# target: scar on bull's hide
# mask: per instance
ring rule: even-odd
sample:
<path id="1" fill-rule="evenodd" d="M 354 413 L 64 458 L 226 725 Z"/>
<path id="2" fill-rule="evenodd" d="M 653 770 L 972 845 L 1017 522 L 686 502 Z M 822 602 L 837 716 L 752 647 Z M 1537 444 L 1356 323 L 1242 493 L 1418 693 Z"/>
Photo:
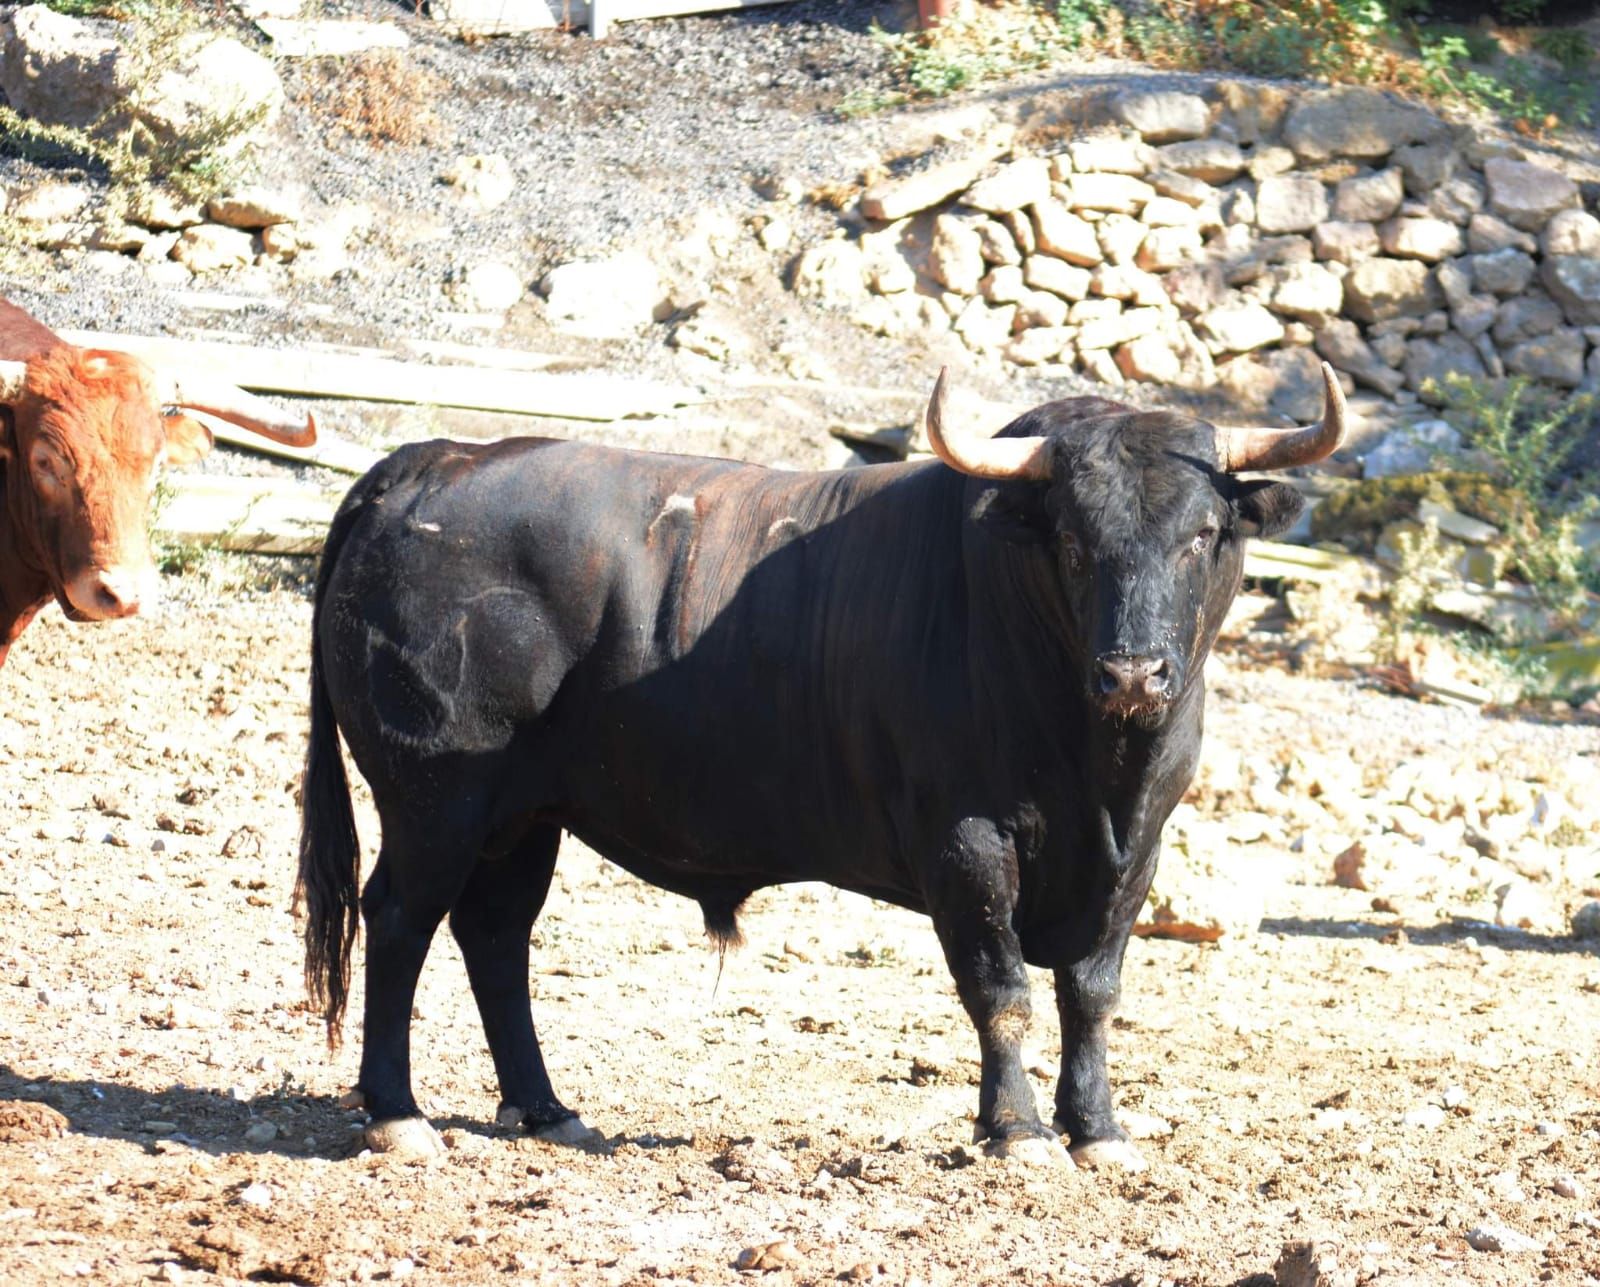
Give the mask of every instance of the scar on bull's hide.
<path id="1" fill-rule="evenodd" d="M 647 542 L 653 540 L 658 526 L 678 514 L 688 514 L 692 524 L 697 512 L 696 496 L 679 493 L 674 493 L 668 497 L 661 510 L 647 528 L 646 537 Z"/>
<path id="2" fill-rule="evenodd" d="M 800 524 L 792 517 L 783 517 L 772 522 L 767 529 L 766 536 L 769 541 L 780 544 L 800 534 Z"/>

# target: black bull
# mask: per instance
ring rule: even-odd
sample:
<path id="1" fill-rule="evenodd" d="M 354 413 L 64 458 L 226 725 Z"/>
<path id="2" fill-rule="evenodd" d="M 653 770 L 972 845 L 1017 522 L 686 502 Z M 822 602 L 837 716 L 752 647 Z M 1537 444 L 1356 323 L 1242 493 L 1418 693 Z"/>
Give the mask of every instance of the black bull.
<path id="1" fill-rule="evenodd" d="M 1019 1049 L 1031 1011 L 1025 962 L 1054 970 L 1063 1041 L 1054 1123 L 1080 1161 L 1138 1163 L 1113 1117 L 1104 1046 L 1128 935 L 1154 872 L 1162 824 L 1192 778 L 1202 736 L 1203 662 L 1241 579 L 1245 537 L 1280 532 L 1301 507 L 1290 486 L 1235 478 L 1233 470 L 1298 463 L 1327 455 L 1342 434 L 1342 397 L 1327 370 L 1328 415 L 1309 430 L 1223 430 L 1178 413 L 1141 413 L 1095 398 L 1046 403 L 987 441 L 943 427 L 943 378 L 924 418 L 938 461 L 813 474 L 527 438 L 479 447 L 440 441 L 399 450 L 354 486 L 334 521 L 317 582 L 300 878 L 307 906 L 307 977 L 337 1035 L 357 920 L 358 846 L 336 726 L 371 788 L 382 823 L 381 851 L 358 904 L 367 938 L 364 1044 L 356 1094 L 371 1113 L 373 1147 L 435 1148 L 410 1089 L 409 1026 L 415 984 L 433 933 L 446 914 L 460 946 L 502 1089 L 501 1122 L 567 1140 L 587 1131 L 551 1088 L 529 1011 L 528 940 L 548 890 L 563 829 L 642 879 L 700 902 L 712 936 L 735 939 L 737 908 L 755 889 L 791 881 L 822 880 L 929 914 L 982 1048 L 978 1128 L 996 1150 L 1060 1156 L 1022 1070 Z"/>

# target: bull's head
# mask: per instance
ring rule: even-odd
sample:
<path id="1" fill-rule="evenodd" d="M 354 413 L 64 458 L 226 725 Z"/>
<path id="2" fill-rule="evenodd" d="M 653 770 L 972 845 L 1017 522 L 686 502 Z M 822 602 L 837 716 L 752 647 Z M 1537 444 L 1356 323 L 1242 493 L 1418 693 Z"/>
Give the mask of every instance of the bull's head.
<path id="1" fill-rule="evenodd" d="M 315 442 L 315 426 L 309 417 L 302 421 L 234 387 L 212 381 L 159 375 L 128 354 L 78 348 L 62 343 L 24 362 L 0 361 L 0 469 L 5 489 L 3 508 L 18 544 L 12 555 L 42 578 L 71 620 L 93 621 L 132 616 L 149 597 L 156 576 L 147 536 L 147 510 L 161 464 L 182 464 L 200 458 L 213 444 L 209 429 L 183 411 L 210 413 L 276 441 L 301 447 Z"/>
<path id="2" fill-rule="evenodd" d="M 1294 523 L 1303 503 L 1288 483 L 1237 477 L 1242 471 L 1283 469 L 1324 459 L 1338 447 L 1344 436 L 1345 402 L 1335 373 L 1324 363 L 1325 416 L 1314 426 L 1287 430 L 1221 428 L 1176 412 L 1140 412 L 1113 402 L 1089 398 L 1048 403 L 1021 416 L 994 439 L 963 433 L 947 425 L 943 372 L 922 421 L 933 451 L 951 468 L 993 485 L 978 489 L 972 516 L 991 534 L 1047 552 L 1069 621 L 1063 635 L 1080 671 L 1087 699 L 1107 716 L 1157 723 L 1200 668 L 1241 580 L 1245 537 L 1278 535 Z"/>

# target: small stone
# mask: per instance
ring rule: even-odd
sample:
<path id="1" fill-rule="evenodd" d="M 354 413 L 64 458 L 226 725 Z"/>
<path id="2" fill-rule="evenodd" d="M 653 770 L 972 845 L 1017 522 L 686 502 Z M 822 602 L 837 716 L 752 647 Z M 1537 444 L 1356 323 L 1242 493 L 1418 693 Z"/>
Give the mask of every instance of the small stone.
<path id="1" fill-rule="evenodd" d="M 89 201 L 89 189 L 80 185 L 61 182 L 45 182 L 14 193 L 6 210 L 10 217 L 21 222 L 36 224 L 54 224 L 72 219 L 82 211 Z"/>
<path id="2" fill-rule="evenodd" d="M 1547 258 L 1542 265 L 1540 276 L 1544 287 L 1560 305 L 1569 323 L 1580 327 L 1600 324 L 1600 256 L 1559 255 Z"/>
<path id="3" fill-rule="evenodd" d="M 978 179 L 991 160 L 988 152 L 977 153 L 908 175 L 874 184 L 863 193 L 859 202 L 862 215 L 871 220 L 892 221 L 931 207 L 969 187 Z"/>
<path id="4" fill-rule="evenodd" d="M 1103 253 L 1110 262 L 1117 265 L 1130 265 L 1134 263 L 1138 252 L 1150 231 L 1149 225 L 1129 215 L 1118 213 L 1108 213 L 1096 226 L 1096 235 Z"/>
<path id="5" fill-rule="evenodd" d="M 1356 264 L 1344 279 L 1345 311 L 1355 319 L 1371 322 L 1432 312 L 1442 301 L 1442 292 L 1427 265 L 1419 261 L 1387 258 L 1376 258 Z"/>
<path id="6" fill-rule="evenodd" d="M 927 262 L 927 272 L 936 282 L 961 295 L 971 295 L 976 292 L 984 271 L 981 240 L 972 220 L 944 212 L 935 218 Z"/>
<path id="7" fill-rule="evenodd" d="M 1136 266 L 1150 272 L 1162 272 L 1181 267 L 1198 257 L 1203 245 L 1199 231 L 1191 227 L 1152 228 L 1144 239 L 1135 258 Z"/>
<path id="8" fill-rule="evenodd" d="M 1080 328 L 1077 340 L 1078 350 L 1109 349 L 1155 331 L 1159 328 L 1163 320 L 1161 310 L 1154 308 L 1133 308 L 1125 311 L 1116 316 L 1084 323 Z"/>
<path id="9" fill-rule="evenodd" d="M 1015 324 L 1021 334 L 1030 329 L 1060 327 L 1065 323 L 1068 313 L 1068 304 L 1066 299 L 1049 291 L 1026 288 L 1017 303 L 1017 312 Z M 1071 271 L 1082 272 L 1086 270 L 1077 269 Z M 1061 261 L 1045 261 L 1057 264 Z M 1071 268 L 1063 264 L 1064 268 Z"/>
<path id="10" fill-rule="evenodd" d="M 1413 144 L 1396 149 L 1390 160 L 1402 170 L 1406 191 L 1424 197 L 1435 191 L 1452 178 L 1461 160 L 1460 154 L 1447 143 L 1434 144 Z"/>
<path id="11" fill-rule="evenodd" d="M 1446 1109 L 1455 1111 L 1465 1106 L 1468 1098 L 1465 1088 L 1457 1084 L 1450 1084 L 1444 1088 L 1441 1094 L 1441 1101 Z"/>
<path id="12" fill-rule="evenodd" d="M 1587 1195 L 1585 1186 L 1576 1177 L 1569 1174 L 1564 1174 L 1557 1177 L 1552 1184 L 1552 1189 L 1560 1196 L 1569 1199 L 1583 1201 Z"/>
<path id="13" fill-rule="evenodd" d="M 1600 257 L 1600 219 L 1580 209 L 1570 209 L 1557 212 L 1545 227 L 1540 238 L 1540 249 L 1544 256 L 1575 256 Z"/>
<path id="14" fill-rule="evenodd" d="M 1285 141 L 1303 160 L 1320 161 L 1339 156 L 1371 161 L 1386 156 L 1398 147 L 1413 143 L 1438 141 L 1449 128 L 1429 111 L 1401 103 L 1376 89 L 1356 86 L 1343 86 L 1303 95 L 1289 111 L 1283 127 Z"/>
<path id="15" fill-rule="evenodd" d="M 1076 327 L 1057 325 L 1034 325 L 1024 330 L 1006 345 L 1002 351 L 1003 357 L 1017 365 L 1034 366 L 1057 361 L 1072 347 L 1078 333 Z"/>
<path id="16" fill-rule="evenodd" d="M 1488 253 L 1506 249 L 1515 249 L 1531 254 L 1538 250 L 1538 241 L 1531 234 L 1521 231 L 1495 216 L 1487 213 L 1474 213 L 1468 221 L 1467 243 L 1469 251 L 1475 254 Z"/>
<path id="17" fill-rule="evenodd" d="M 278 1137 L 278 1129 L 275 1124 L 265 1121 L 258 1121 L 250 1125 L 244 1132 L 244 1138 L 247 1143 L 258 1146 L 270 1143 Z"/>
<path id="18" fill-rule="evenodd" d="M 1086 269 L 1047 255 L 1036 255 L 1028 258 L 1023 267 L 1024 283 L 1031 288 L 1050 292 L 1066 300 L 1077 301 L 1088 297 L 1093 275 Z"/>
<path id="19" fill-rule="evenodd" d="M 1469 1246 L 1478 1251 L 1485 1252 L 1514 1254 L 1540 1252 L 1544 1246 L 1534 1239 L 1506 1226 L 1495 1224 L 1483 1224 L 1466 1231 L 1465 1238 Z"/>
<path id="20" fill-rule="evenodd" d="M 1294 169 L 1297 162 L 1292 150 L 1282 147 L 1268 147 L 1255 150 L 1249 159 L 1248 170 L 1251 176 L 1259 182 L 1288 172 Z"/>
<path id="21" fill-rule="evenodd" d="M 996 265 L 1013 266 L 1021 264 L 1024 256 L 1014 236 L 1004 223 L 988 220 L 974 225 L 980 241 L 980 252 L 985 262 Z"/>
<path id="22" fill-rule="evenodd" d="M 1369 222 L 1329 221 L 1319 225 L 1312 233 L 1313 248 L 1316 258 L 1350 264 L 1375 257 L 1381 248 L 1377 228 Z"/>
<path id="23" fill-rule="evenodd" d="M 1355 1287 L 1356 1275 L 1354 1270 L 1340 1267 L 1336 1246 L 1328 1240 L 1296 1240 L 1284 1243 L 1273 1269 L 1275 1287 Z"/>
<path id="24" fill-rule="evenodd" d="M 1392 217 L 1399 209 L 1404 197 L 1403 178 L 1399 170 L 1389 169 L 1345 179 L 1337 183 L 1331 209 L 1333 218 L 1338 221 L 1377 223 Z"/>
<path id="25" fill-rule="evenodd" d="M 456 285 L 455 294 L 465 308 L 473 311 L 502 312 L 514 306 L 525 293 L 524 277 L 514 266 L 504 261 L 492 260 L 475 264 L 467 270 Z"/>
<path id="26" fill-rule="evenodd" d="M 302 213 L 302 201 L 299 192 L 286 189 L 273 189 L 258 185 L 238 189 L 210 200 L 206 207 L 208 217 L 217 223 L 239 229 L 258 230 L 271 225 L 298 222 Z"/>
<path id="27" fill-rule="evenodd" d="M 1199 217 L 1194 207 L 1176 198 L 1157 196 L 1145 205 L 1140 215 L 1141 222 L 1151 226 L 1188 226 L 1198 223 Z"/>
<path id="28" fill-rule="evenodd" d="M 1563 327 L 1518 344 L 1505 354 L 1504 360 L 1508 370 L 1569 388 L 1577 388 L 1584 381 L 1584 362 L 1587 346 L 1582 333 L 1574 328 Z"/>
<path id="29" fill-rule="evenodd" d="M 1593 940 L 1600 939 L 1600 901 L 1591 900 L 1583 904 L 1571 914 L 1571 933 L 1573 937 L 1584 940 Z"/>
<path id="30" fill-rule="evenodd" d="M 1317 320 L 1338 314 L 1343 306 L 1344 288 L 1342 280 L 1323 266 L 1311 263 L 1301 263 L 1274 270 L 1276 277 L 1271 299 L 1271 307 L 1276 312 L 1298 318 Z"/>
<path id="31" fill-rule="evenodd" d="M 1498 345 L 1507 346 L 1552 332 L 1563 323 L 1563 314 L 1559 305 L 1543 292 L 1530 291 L 1504 300 L 1498 307 L 1493 329 L 1494 340 Z"/>
<path id="32" fill-rule="evenodd" d="M 1432 216 L 1445 219 L 1459 226 L 1466 227 L 1472 216 L 1482 209 L 1486 199 L 1485 190 L 1479 182 L 1472 178 L 1460 177 L 1451 179 L 1429 193 L 1425 203 L 1427 211 Z"/>
<path id="33" fill-rule="evenodd" d="M 1447 1119 L 1447 1112 L 1442 1106 L 1435 1104 L 1425 1104 L 1419 1108 L 1411 1110 L 1402 1115 L 1402 1124 L 1410 1128 L 1430 1131 L 1439 1128 Z"/>
<path id="34" fill-rule="evenodd" d="M 735 1259 L 734 1267 L 741 1272 L 763 1272 L 796 1267 L 804 1262 L 792 1244 L 785 1239 L 743 1249 Z"/>
<path id="35" fill-rule="evenodd" d="M 1168 170 L 1159 170 L 1148 175 L 1148 180 L 1159 195 L 1177 200 L 1197 209 L 1218 204 L 1221 198 L 1218 189 L 1200 179 Z"/>
<path id="36" fill-rule="evenodd" d="M 244 266 L 254 260 L 255 246 L 253 235 L 245 231 L 207 222 L 185 229 L 171 251 L 171 258 L 197 275 Z"/>
<path id="37" fill-rule="evenodd" d="M 1283 324 L 1266 308 L 1252 300 L 1241 300 L 1209 311 L 1198 318 L 1196 328 L 1213 352 L 1243 352 L 1280 341 L 1284 334 Z"/>
<path id="38" fill-rule="evenodd" d="M 1053 201 L 1034 206 L 1034 229 L 1039 251 L 1079 266 L 1093 266 L 1103 261 L 1104 255 L 1093 225 Z"/>
<path id="39" fill-rule="evenodd" d="M 238 1195 L 238 1201 L 242 1204 L 259 1208 L 265 1208 L 271 1205 L 273 1195 L 269 1186 L 259 1182 L 252 1182 L 244 1187 Z"/>
<path id="40" fill-rule="evenodd" d="M 1103 211 L 1135 214 L 1156 195 L 1150 184 L 1134 176 L 1102 173 L 1074 173 L 1067 182 L 1066 204 L 1075 211 Z"/>
<path id="41" fill-rule="evenodd" d="M 483 213 L 497 208 L 510 198 L 516 187 L 515 175 L 507 158 L 498 154 L 473 154 L 460 157 L 450 164 L 441 175 L 442 181 L 451 187 L 464 204 Z"/>
<path id="42" fill-rule="evenodd" d="M 1085 173 L 1097 172 L 1125 174 L 1139 176 L 1147 172 L 1154 154 L 1150 147 L 1136 138 L 1108 135 L 1104 135 L 1075 141 L 1068 146 L 1073 170 Z"/>
<path id="43" fill-rule="evenodd" d="M 1520 295 L 1526 290 L 1536 271 L 1535 260 L 1528 254 L 1515 248 L 1506 248 L 1495 252 L 1474 254 L 1466 260 L 1476 290 L 1499 296 Z"/>
<path id="44" fill-rule="evenodd" d="M 1444 420 L 1427 420 L 1406 425 L 1384 436 L 1363 458 L 1363 477 L 1380 478 L 1419 473 L 1434 469 L 1436 458 L 1460 452 L 1462 442 L 1459 432 Z"/>

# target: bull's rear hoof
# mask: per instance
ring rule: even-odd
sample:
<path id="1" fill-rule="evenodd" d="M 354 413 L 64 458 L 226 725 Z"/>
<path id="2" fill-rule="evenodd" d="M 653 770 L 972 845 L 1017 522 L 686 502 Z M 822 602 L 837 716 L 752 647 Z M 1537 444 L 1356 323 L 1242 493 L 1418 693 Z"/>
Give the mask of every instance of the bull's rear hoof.
<path id="1" fill-rule="evenodd" d="M 983 1145 L 986 1156 L 1032 1167 L 1060 1167 L 1071 1168 L 1074 1164 L 1065 1146 L 1057 1139 L 1038 1136 L 1017 1136 L 1012 1138 L 988 1139 Z"/>
<path id="2" fill-rule="evenodd" d="M 574 1116 L 558 1122 L 529 1129 L 529 1133 L 535 1137 L 548 1142 L 571 1147 L 593 1147 L 603 1143 L 604 1137 L 597 1131 L 583 1123 L 579 1117 Z"/>
<path id="3" fill-rule="evenodd" d="M 1070 1148 L 1070 1155 L 1078 1166 L 1090 1169 L 1119 1169 L 1129 1172 L 1140 1172 L 1147 1169 L 1148 1164 L 1133 1144 L 1125 1140 L 1110 1139 L 1093 1141 Z"/>
<path id="4" fill-rule="evenodd" d="M 445 1149 L 443 1142 L 428 1121 L 420 1117 L 406 1117 L 385 1120 L 368 1125 L 365 1130 L 365 1143 L 374 1152 L 387 1154 L 401 1161 L 431 1160 L 443 1156 Z"/>

